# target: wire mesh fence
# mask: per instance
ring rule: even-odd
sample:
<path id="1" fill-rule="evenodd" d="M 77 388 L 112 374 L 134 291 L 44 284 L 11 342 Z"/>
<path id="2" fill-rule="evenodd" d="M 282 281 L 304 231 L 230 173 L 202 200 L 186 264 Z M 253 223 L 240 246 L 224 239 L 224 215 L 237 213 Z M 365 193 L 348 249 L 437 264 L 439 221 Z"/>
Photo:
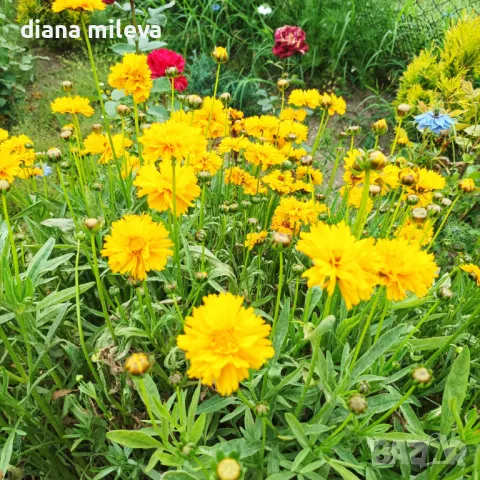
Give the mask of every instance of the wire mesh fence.
<path id="1" fill-rule="evenodd" d="M 357 4 L 359 18 L 363 24 L 370 24 L 372 28 L 384 30 L 386 26 L 384 22 L 386 18 L 395 18 L 393 34 L 395 38 L 395 50 L 402 58 L 409 59 L 422 49 L 443 38 L 443 33 L 453 20 L 457 19 L 465 12 L 473 12 L 480 15 L 480 0 L 392 0 L 385 2 L 385 5 L 379 8 L 378 2 L 371 0 L 359 0 Z"/>

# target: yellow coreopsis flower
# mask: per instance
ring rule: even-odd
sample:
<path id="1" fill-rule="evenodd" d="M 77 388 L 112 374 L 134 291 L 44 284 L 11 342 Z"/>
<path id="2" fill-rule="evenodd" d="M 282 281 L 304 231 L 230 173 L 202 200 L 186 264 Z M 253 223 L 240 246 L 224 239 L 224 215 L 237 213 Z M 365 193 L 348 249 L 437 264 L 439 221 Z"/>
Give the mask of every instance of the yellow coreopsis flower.
<path id="1" fill-rule="evenodd" d="M 302 232 L 296 249 L 302 252 L 312 259 L 314 265 L 302 275 L 307 278 L 309 287 L 318 286 L 327 290 L 329 296 L 333 295 L 337 284 L 348 309 L 362 301 L 369 299 L 378 280 L 377 276 L 374 272 L 377 265 L 373 239 L 367 239 L 357 240 L 346 223 L 342 222 L 336 225 L 329 225 L 321 223 L 311 227 L 310 232 Z"/>
<path id="2" fill-rule="evenodd" d="M 189 159 L 189 164 L 194 170 L 197 174 L 202 171 L 207 171 L 213 176 L 221 168 L 223 161 L 221 157 L 211 150 L 210 152 L 205 152 L 200 155 L 191 155 Z"/>
<path id="3" fill-rule="evenodd" d="M 6 180 L 10 183 L 13 182 L 14 178 L 20 174 L 20 160 L 18 156 L 5 153 L 2 152 L 2 149 L 0 149 L 0 180 Z"/>
<path id="4" fill-rule="evenodd" d="M 1 128 L 0 129 L 0 143 L 4 142 L 8 138 L 9 134 L 8 131 Z"/>
<path id="5" fill-rule="evenodd" d="M 133 184 L 139 188 L 138 195 L 140 197 L 147 195 L 149 207 L 161 212 L 169 210 L 173 213 L 174 208 L 173 183 L 173 177 L 172 166 L 168 163 L 162 162 L 158 170 L 153 164 L 147 165 L 140 168 Z M 176 215 L 179 216 L 187 211 L 189 207 L 193 205 L 193 200 L 199 196 L 200 192 L 200 188 L 197 183 L 197 178 L 192 167 L 177 164 L 175 167 L 175 203 Z"/>
<path id="6" fill-rule="evenodd" d="M 256 166 L 261 165 L 263 171 L 267 170 L 269 167 L 282 164 L 286 157 L 273 145 L 267 142 L 265 143 L 251 143 L 244 152 L 245 159 L 250 163 Z"/>
<path id="7" fill-rule="evenodd" d="M 418 206 L 423 206 L 428 205 L 432 200 L 434 190 L 440 190 L 444 188 L 446 184 L 445 178 L 433 171 L 425 168 L 415 169 L 419 180 L 406 191 L 405 197 L 412 193 L 418 196 L 420 200 Z"/>
<path id="8" fill-rule="evenodd" d="M 245 137 L 225 137 L 221 142 L 218 147 L 218 153 L 223 154 L 228 153 L 232 151 L 237 152 L 237 153 L 245 149 L 250 146 L 250 141 Z"/>
<path id="9" fill-rule="evenodd" d="M 308 135 L 308 128 L 306 125 L 290 120 L 285 120 L 280 123 L 277 135 L 279 139 L 282 139 L 293 143 L 300 144 L 306 142 Z"/>
<path id="10" fill-rule="evenodd" d="M 55 0 L 52 5 L 52 11 L 56 13 L 66 10 L 74 10 L 89 11 L 104 10 L 107 6 L 100 0 Z"/>
<path id="11" fill-rule="evenodd" d="M 99 163 L 104 164 L 108 163 L 113 160 L 113 154 L 109 138 L 106 134 L 92 133 L 86 137 L 84 141 L 84 149 L 82 152 L 83 155 L 88 154 L 100 154 Z M 112 137 L 112 141 L 116 157 L 123 157 L 127 148 L 131 147 L 133 143 L 130 139 L 126 138 L 121 134 L 117 134 Z"/>
<path id="12" fill-rule="evenodd" d="M 414 293 L 419 298 L 425 296 L 432 285 L 434 278 L 438 276 L 438 267 L 435 263 L 433 254 L 429 254 L 421 250 L 419 246 L 410 243 L 406 240 L 401 238 L 397 238 L 392 240 L 384 239 L 378 240 L 375 249 L 380 262 L 378 270 L 379 276 L 379 283 L 385 285 L 388 299 L 390 300 L 399 301 L 406 298 L 408 292 Z"/>
<path id="13" fill-rule="evenodd" d="M 191 125 L 170 120 L 160 124 L 158 123 L 152 124 L 149 128 L 144 131 L 144 135 L 139 140 L 143 146 L 143 158 L 148 162 L 153 163 L 160 159 L 166 161 L 170 161 L 172 157 L 178 160 L 184 159 L 191 155 L 201 155 L 207 150 L 207 140 L 200 129 Z"/>
<path id="14" fill-rule="evenodd" d="M 468 273 L 471 278 L 475 281 L 477 286 L 480 287 L 480 267 L 474 264 L 465 264 L 461 266 L 462 270 Z"/>
<path id="15" fill-rule="evenodd" d="M 333 94 L 326 94 L 329 98 L 328 115 L 332 116 L 336 114 L 340 115 L 344 115 L 346 112 L 346 104 L 345 100 L 341 97 L 337 97 L 336 95 L 332 93 Z"/>
<path id="16" fill-rule="evenodd" d="M 124 91 L 128 95 L 132 95 L 135 102 L 140 104 L 149 98 L 153 83 L 151 77 L 151 72 L 147 62 L 147 56 L 133 53 L 129 53 L 124 55 L 122 62 L 118 63 L 110 68 L 111 72 L 108 78 L 109 84 L 113 87 Z"/>
<path id="17" fill-rule="evenodd" d="M 423 224 L 414 222 L 408 219 L 397 229 L 396 234 L 397 238 L 402 239 L 406 241 L 410 244 L 423 246 L 429 244 L 432 239 L 433 235 L 433 226 L 432 222 L 428 221 Z"/>
<path id="18" fill-rule="evenodd" d="M 254 232 L 247 234 L 245 243 L 245 247 L 246 247 L 250 250 L 251 250 L 257 245 L 264 243 L 267 237 L 268 233 L 267 231 L 262 231 L 260 232 Z"/>
<path id="19" fill-rule="evenodd" d="M 133 155 L 131 155 L 127 152 L 125 155 L 125 159 L 121 172 L 122 178 L 125 179 L 129 176 L 131 175 L 135 175 L 140 167 L 140 162 L 139 158 Z"/>
<path id="20" fill-rule="evenodd" d="M 279 119 L 284 120 L 290 120 L 299 122 L 303 122 L 305 119 L 307 115 L 307 111 L 303 109 L 295 109 L 288 107 L 281 112 Z"/>
<path id="21" fill-rule="evenodd" d="M 295 106 L 300 107 L 306 107 L 314 109 L 320 105 L 321 95 L 319 91 L 315 89 L 304 90 L 298 89 L 294 89 L 291 93 L 289 97 L 288 103 Z"/>
<path id="22" fill-rule="evenodd" d="M 322 172 L 312 167 L 304 166 L 299 166 L 296 170 L 296 178 L 300 180 L 305 178 L 311 182 L 315 185 L 321 185 L 323 182 L 323 177 Z"/>
<path id="23" fill-rule="evenodd" d="M 268 338 L 271 328 L 263 319 L 255 314 L 253 308 L 246 308 L 242 306 L 243 298 L 229 293 L 217 295 L 211 295 L 204 297 L 202 306 L 193 309 L 193 314 L 185 319 L 185 334 L 177 336 L 177 344 L 179 348 L 186 352 L 186 358 L 191 362 L 188 372 L 189 378 L 200 378 L 203 384 L 211 386 L 215 385 L 218 392 L 222 395 L 229 395 L 237 390 L 240 382 L 249 377 L 249 369 L 258 369 L 269 359 L 273 357 L 274 351 L 271 343 Z"/>
<path id="24" fill-rule="evenodd" d="M 148 213 L 143 215 L 127 215 L 112 224 L 112 233 L 106 236 L 102 255 L 108 258 L 109 266 L 113 272 L 123 274 L 128 273 L 136 280 L 143 280 L 147 277 L 147 273 L 152 270 L 160 271 L 164 269 L 167 262 L 167 258 L 173 255 L 171 248 L 173 244 L 168 236 L 168 232 L 162 224 L 154 222 Z"/>
<path id="25" fill-rule="evenodd" d="M 319 215 L 327 210 L 326 205 L 318 203 L 311 199 L 306 201 L 299 200 L 293 197 L 283 197 L 274 212 L 271 224 L 270 230 L 291 235 L 298 232 L 302 225 L 315 225 L 318 221 Z"/>
<path id="26" fill-rule="evenodd" d="M 66 113 L 77 115 L 80 114 L 90 118 L 94 113 L 94 109 L 90 105 L 90 100 L 86 98 L 77 95 L 73 97 L 60 97 L 54 100 L 51 104 L 51 108 L 53 113 L 67 114 Z"/>
<path id="27" fill-rule="evenodd" d="M 193 120 L 193 124 L 200 129 L 202 133 L 205 133 L 207 138 L 218 138 L 223 137 L 228 130 L 231 122 L 227 114 L 228 111 L 220 100 L 209 97 L 205 97 L 203 100 L 203 104 L 202 108 L 194 112 Z M 175 120 L 175 113 L 171 118 Z"/>
<path id="28" fill-rule="evenodd" d="M 277 117 L 270 115 L 264 115 L 260 116 L 255 116 L 246 118 L 244 122 L 244 128 L 248 135 L 269 142 L 273 141 L 278 133 L 280 121 Z"/>
<path id="29" fill-rule="evenodd" d="M 274 191 L 280 194 L 286 194 L 290 193 L 294 191 L 294 179 L 292 174 L 290 171 L 274 170 L 267 175 L 262 178 L 263 183 L 268 186 Z"/>

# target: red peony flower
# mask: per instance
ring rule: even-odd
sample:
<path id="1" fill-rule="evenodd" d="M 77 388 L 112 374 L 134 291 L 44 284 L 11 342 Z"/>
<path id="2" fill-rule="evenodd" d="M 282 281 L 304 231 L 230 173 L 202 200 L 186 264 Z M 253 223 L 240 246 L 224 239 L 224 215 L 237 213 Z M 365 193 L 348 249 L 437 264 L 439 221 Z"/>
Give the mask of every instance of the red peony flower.
<path id="1" fill-rule="evenodd" d="M 102 4 L 103 3 L 107 5 L 109 5 L 115 3 L 115 0 L 102 0 Z"/>
<path id="2" fill-rule="evenodd" d="M 149 66 L 152 73 L 152 79 L 154 79 L 166 76 L 166 69 L 172 67 L 176 67 L 180 75 L 184 70 L 185 66 L 185 60 L 181 55 L 171 50 L 162 48 L 153 51 L 148 55 L 147 60 Z M 179 75 L 178 77 L 173 80 L 175 89 L 180 92 L 184 91 L 188 85 L 188 81 L 185 76 Z"/>
<path id="3" fill-rule="evenodd" d="M 309 48 L 306 42 L 306 33 L 299 27 L 286 25 L 277 29 L 275 33 L 275 44 L 272 50 L 274 55 L 280 58 L 286 58 L 300 52 L 303 56 L 307 52 Z"/>

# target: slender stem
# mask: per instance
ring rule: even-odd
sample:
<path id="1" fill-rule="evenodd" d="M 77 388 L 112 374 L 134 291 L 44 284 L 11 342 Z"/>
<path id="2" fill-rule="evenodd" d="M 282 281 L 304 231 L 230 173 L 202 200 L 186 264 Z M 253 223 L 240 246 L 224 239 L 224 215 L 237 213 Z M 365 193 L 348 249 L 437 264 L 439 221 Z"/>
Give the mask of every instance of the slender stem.
<path id="1" fill-rule="evenodd" d="M 94 269 L 94 273 L 97 284 L 97 288 L 104 316 L 106 323 L 111 335 L 114 342 L 117 342 L 117 338 L 109 315 L 104 296 L 103 285 L 100 278 L 95 240 L 94 234 L 91 234 L 91 244 L 93 260 Z"/>
<path id="2" fill-rule="evenodd" d="M 279 252 L 279 258 L 280 262 L 279 269 L 279 279 L 277 295 L 275 310 L 273 322 L 272 327 L 272 337 L 274 335 L 277 323 L 279 312 L 281 297 L 283 288 L 284 272 L 284 267 L 283 262 L 284 264 L 283 252 L 281 249 Z"/>
<path id="3" fill-rule="evenodd" d="M 89 367 L 97 383 L 101 385 L 100 377 L 94 367 L 88 352 L 85 342 L 82 322 L 80 304 L 79 277 L 79 268 L 80 246 L 80 241 L 77 241 L 77 249 L 75 267 L 75 281 L 76 303 L 76 307 L 77 325 L 82 351 Z"/>
<path id="4" fill-rule="evenodd" d="M 364 225 L 369 196 L 370 178 L 370 171 L 368 168 L 365 172 L 364 182 L 361 201 L 360 206 L 354 226 L 353 231 L 354 234 L 357 238 L 361 236 L 361 234 Z"/>
<path id="5" fill-rule="evenodd" d="M 17 287 L 20 287 L 21 279 L 20 281 L 19 263 L 13 233 L 10 222 L 6 200 L 7 191 L 4 189 L 2 192 L 2 200 L 3 210 L 5 222 L 7 226 L 8 233 L 12 254 L 16 279 L 17 283 Z"/>
<path id="6" fill-rule="evenodd" d="M 313 340 L 313 350 L 310 362 L 309 372 L 306 380 L 304 386 L 301 397 L 297 405 L 295 412 L 295 416 L 298 417 L 303 407 L 304 402 L 314 374 L 316 361 L 317 360 L 320 338 L 319 336 Z"/>
<path id="7" fill-rule="evenodd" d="M 400 117 L 400 118 L 396 132 L 395 138 L 391 149 L 390 156 L 393 156 L 395 152 L 399 136 L 401 125 L 402 127 L 403 117 Z"/>

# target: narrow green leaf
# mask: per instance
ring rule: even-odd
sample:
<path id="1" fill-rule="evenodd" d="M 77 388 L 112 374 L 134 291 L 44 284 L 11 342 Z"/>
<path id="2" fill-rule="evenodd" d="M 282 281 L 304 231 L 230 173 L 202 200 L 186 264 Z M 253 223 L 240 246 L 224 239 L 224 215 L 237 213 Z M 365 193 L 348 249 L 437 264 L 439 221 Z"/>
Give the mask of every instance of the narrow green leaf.
<path id="1" fill-rule="evenodd" d="M 454 397 L 457 403 L 457 407 L 460 413 L 467 392 L 470 369 L 470 353 L 468 347 L 464 347 L 458 357 L 457 357 L 447 378 L 442 401 L 440 429 L 440 433 L 443 435 L 448 435 L 454 422 L 454 417 L 450 408 L 450 402 Z"/>
<path id="2" fill-rule="evenodd" d="M 275 354 L 271 364 L 275 364 L 278 359 L 280 354 L 288 332 L 289 327 L 290 307 L 290 298 L 287 298 L 284 303 L 276 325 L 273 334 L 273 346 Z"/>
<path id="3" fill-rule="evenodd" d="M 295 416 L 290 413 L 286 413 L 285 416 L 287 422 L 293 434 L 302 447 L 310 449 L 310 446 L 306 435 L 302 425 L 300 423 Z"/>
<path id="4" fill-rule="evenodd" d="M 59 291 L 54 292 L 42 299 L 37 305 L 37 310 L 45 309 L 45 308 L 68 301 L 76 295 L 75 287 L 71 287 L 66 289 Z M 84 293 L 94 285 L 95 285 L 95 282 L 90 282 L 85 284 L 79 285 L 80 294 Z"/>
<path id="5" fill-rule="evenodd" d="M 152 437 L 143 432 L 138 431 L 120 430 L 115 430 L 107 433 L 107 437 L 108 439 L 128 448 L 135 448 L 146 449 L 155 448 L 157 449 L 162 448 L 162 444 L 158 441 Z"/>

